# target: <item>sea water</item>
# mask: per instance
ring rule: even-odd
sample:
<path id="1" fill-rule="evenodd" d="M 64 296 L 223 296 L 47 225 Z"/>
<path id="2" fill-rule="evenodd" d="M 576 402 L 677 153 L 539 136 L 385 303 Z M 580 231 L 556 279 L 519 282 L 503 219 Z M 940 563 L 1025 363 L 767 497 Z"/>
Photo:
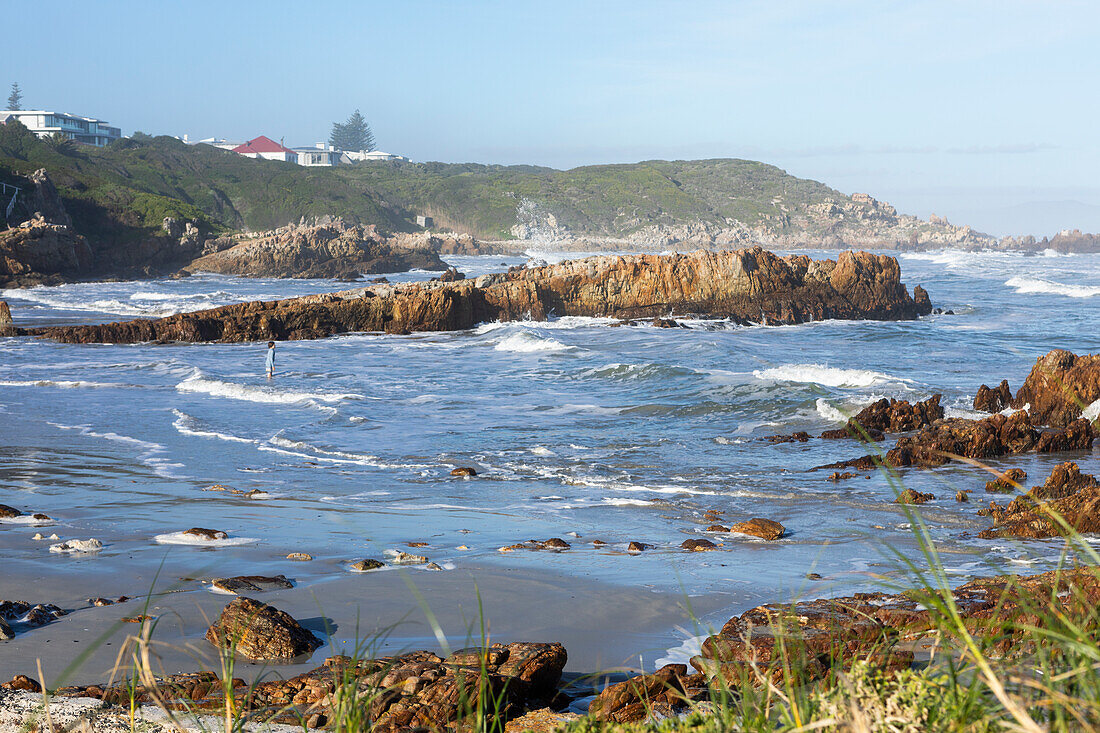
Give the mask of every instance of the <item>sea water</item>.
<path id="1" fill-rule="evenodd" d="M 807 591 L 807 573 L 821 574 L 829 592 L 875 589 L 901 576 L 899 555 L 921 562 L 910 515 L 894 502 L 897 486 L 877 472 L 838 482 L 812 467 L 867 453 L 853 440 L 767 443 L 765 435 L 836 428 L 860 408 L 884 396 L 917 401 L 941 392 L 948 416 L 977 417 L 970 407 L 978 385 L 1008 378 L 1015 391 L 1038 356 L 1055 347 L 1086 354 L 1100 351 L 1100 256 L 946 252 L 900 255 L 904 282 L 926 287 L 935 306 L 955 313 L 902 322 L 830 321 L 793 326 L 742 326 L 719 319 L 684 321 L 689 327 L 616 326 L 611 319 L 559 317 L 543 322 L 487 323 L 467 331 L 402 335 L 367 333 L 278 344 L 274 379 L 264 377 L 265 344 L 71 345 L 30 338 L 0 339 L 0 503 L 49 514 L 63 537 L 97 537 L 105 546 L 91 557 L 55 559 L 48 573 L 98 572 L 107 596 L 135 590 L 111 585 L 112 569 L 124 563 L 158 563 L 166 553 L 218 553 L 219 565 L 262 574 L 262 559 L 306 551 L 322 562 L 300 564 L 299 583 L 346 571 L 347 562 L 419 541 L 431 543 L 426 553 L 444 568 L 490 564 L 516 570 L 541 569 L 686 595 L 727 593 L 730 613 Z M 197 275 L 186 279 L 74 284 L 0 292 L 19 325 L 88 323 L 164 315 L 229 303 L 343 289 L 349 285 L 327 280 L 276 280 Z M 990 520 L 976 515 L 988 474 L 972 466 L 950 465 L 934 471 L 904 470 L 903 484 L 937 497 L 916 510 L 953 578 L 1048 566 L 1058 558 L 1059 541 L 976 540 Z M 704 532 L 706 510 L 720 510 L 723 525 L 758 516 L 782 522 L 789 534 L 779 541 Z M 20 541 L 36 527 L 0 524 L 0 542 L 8 568 L 42 564 L 48 544 Z M 1096 455 L 1022 456 L 993 465 L 1025 467 L 1034 485 L 1058 463 L 1072 457 L 1087 473 L 1100 471 Z M 470 275 L 503 270 L 527 257 L 451 257 L 450 262 Z M 562 553 L 498 550 L 526 539 L 563 538 L 573 546 Z M 227 532 L 227 540 L 193 545 L 179 532 L 195 525 Z M 702 536 L 722 545 L 722 552 L 684 553 L 680 542 Z M 388 276 L 392 282 L 425 279 L 438 273 L 416 272 Z M 636 557 L 624 553 L 631 540 L 652 546 Z M 450 470 L 474 466 L 477 478 L 453 478 Z M 954 501 L 959 489 L 974 489 L 968 504 Z"/>

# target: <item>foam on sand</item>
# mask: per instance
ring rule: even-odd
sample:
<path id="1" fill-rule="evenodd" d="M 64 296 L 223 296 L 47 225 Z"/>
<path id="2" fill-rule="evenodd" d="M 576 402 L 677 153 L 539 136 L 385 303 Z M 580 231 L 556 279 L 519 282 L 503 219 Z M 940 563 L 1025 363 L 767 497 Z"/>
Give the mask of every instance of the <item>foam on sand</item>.
<path id="1" fill-rule="evenodd" d="M 869 370 L 835 368 L 820 364 L 787 364 L 761 370 L 754 370 L 753 375 L 759 380 L 816 384 L 827 387 L 846 388 L 863 388 L 888 383 L 904 383 L 910 381 L 883 373 Z"/>
<path id="2" fill-rule="evenodd" d="M 50 553 L 88 553 L 97 552 L 103 547 L 103 543 L 99 540 L 95 538 L 90 538 L 85 540 L 75 539 L 49 546 Z"/>
<path id="3" fill-rule="evenodd" d="M 224 547 L 244 545 L 259 542 L 259 539 L 243 537 L 228 537 L 220 539 L 208 539 L 204 537 L 180 531 L 171 533 L 158 534 L 152 539 L 159 544 L 196 546 L 203 547 Z"/>
<path id="4" fill-rule="evenodd" d="M 1090 285 L 1071 285 L 1044 279 L 1016 276 L 1005 282 L 1006 286 L 1014 288 L 1019 294 L 1051 294 L 1074 298 L 1088 298 L 1100 295 L 1100 286 Z"/>

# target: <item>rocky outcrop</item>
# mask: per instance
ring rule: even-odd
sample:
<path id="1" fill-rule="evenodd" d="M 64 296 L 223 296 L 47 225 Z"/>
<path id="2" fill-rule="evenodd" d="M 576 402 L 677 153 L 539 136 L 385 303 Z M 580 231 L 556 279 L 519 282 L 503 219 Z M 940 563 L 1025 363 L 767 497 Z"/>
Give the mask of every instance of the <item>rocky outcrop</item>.
<path id="1" fill-rule="evenodd" d="M 926 400 L 912 404 L 905 400 L 881 399 L 863 409 L 856 415 L 850 419 L 845 427 L 824 432 L 820 437 L 828 439 L 851 437 L 857 439 L 862 439 L 866 436 L 875 437 L 885 433 L 907 432 L 923 428 L 944 417 L 944 408 L 940 405 L 941 395 L 936 394 Z"/>
<path id="2" fill-rule="evenodd" d="M 1088 355 L 1078 356 L 1067 350 L 1053 350 L 1039 358 L 1012 402 L 1012 407 L 1021 408 L 1027 405 L 1033 421 L 1037 425 L 1065 426 L 1081 417 L 1084 408 L 1100 398 L 1100 355 Z"/>
<path id="3" fill-rule="evenodd" d="M 469 256 L 503 254 L 513 251 L 515 247 L 507 247 L 498 242 L 490 243 L 475 239 L 472 235 L 449 232 L 436 233 L 428 232 L 399 233 L 392 236 L 389 240 L 392 245 L 398 248 L 412 250 L 428 250 L 440 255 L 454 255 Z"/>
<path id="4" fill-rule="evenodd" d="M 979 420 L 960 418 L 947 418 L 939 420 L 914 434 L 902 436 L 885 457 L 885 463 L 893 468 L 915 466 L 929 468 L 943 465 L 958 457 L 982 460 L 1031 452 L 1048 453 L 1091 449 L 1096 433 L 1088 420 L 1077 420 L 1060 429 L 1038 429 L 1033 426 L 1027 411 L 1019 411 L 1009 416 L 998 414 Z M 848 468 L 853 467 L 862 470 L 874 470 L 884 462 L 876 454 L 816 467 L 812 470 Z"/>
<path id="5" fill-rule="evenodd" d="M 8 304 L 4 301 L 0 301 L 0 336 L 12 336 L 17 334 Z"/>
<path id="6" fill-rule="evenodd" d="M 245 597 L 238 597 L 226 606 L 219 617 L 207 630 L 205 638 L 215 646 L 232 649 L 238 654 L 254 660 L 289 659 L 311 653 L 324 643 L 311 632 L 305 629 L 290 615 L 264 603 Z"/>
<path id="7" fill-rule="evenodd" d="M 915 318 L 929 309 L 907 294 L 896 259 L 863 252 L 842 252 L 836 260 L 815 261 L 803 256 L 779 257 L 758 247 L 746 250 L 664 255 L 602 256 L 458 281 L 383 285 L 279 301 L 244 303 L 154 320 L 140 320 L 102 325 L 29 329 L 20 333 L 42 335 L 68 342 L 216 341 L 227 342 L 316 338 L 352 331 L 412 332 L 462 330 L 486 321 L 543 320 L 551 315 L 604 316 L 630 318 L 699 314 L 747 323 L 790 324 L 829 318 L 895 320 Z"/>
<path id="8" fill-rule="evenodd" d="M 200 257 L 186 266 L 189 271 L 203 271 L 254 277 L 325 278 L 357 279 L 362 274 L 406 271 L 412 269 L 445 270 L 447 266 L 425 243 L 399 238 L 391 240 L 381 236 L 373 226 L 348 224 L 339 219 L 313 223 L 293 225 L 249 237 L 242 237 L 226 248 L 227 241 L 219 239 Z"/>
<path id="9" fill-rule="evenodd" d="M 1012 394 L 1007 380 L 1002 380 L 998 387 L 991 388 L 984 384 L 980 385 L 974 400 L 973 406 L 976 411 L 995 413 L 1003 411 L 1011 405 L 1012 399 Z"/>
<path id="10" fill-rule="evenodd" d="M 1100 483 L 1093 476 L 1081 473 L 1077 463 L 1067 462 L 1056 467 L 1043 485 L 1035 488 L 1013 500 L 1003 511 L 993 510 L 994 527 L 978 534 L 979 538 L 988 539 L 1006 537 L 1039 539 L 1077 533 L 1100 533 Z"/>

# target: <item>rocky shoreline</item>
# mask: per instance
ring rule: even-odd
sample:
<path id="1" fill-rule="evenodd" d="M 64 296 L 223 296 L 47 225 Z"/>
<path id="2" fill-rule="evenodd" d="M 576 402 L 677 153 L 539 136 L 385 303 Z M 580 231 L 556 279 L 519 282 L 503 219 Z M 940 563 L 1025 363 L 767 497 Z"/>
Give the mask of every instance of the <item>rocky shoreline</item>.
<path id="1" fill-rule="evenodd" d="M 918 285 L 910 296 L 901 280 L 897 260 L 864 252 L 842 252 L 836 260 L 813 260 L 804 256 L 780 257 L 758 247 L 733 251 L 662 255 L 604 256 L 463 279 L 457 273 L 440 281 L 393 286 L 382 285 L 278 301 L 243 303 L 158 319 L 85 326 L 15 329 L 14 334 L 40 336 L 72 343 L 130 343 L 154 341 L 223 342 L 314 339 L 349 332 L 378 331 L 392 333 L 465 330 L 485 321 L 544 320 L 550 316 L 587 316 L 625 319 L 693 316 L 729 319 L 739 323 L 794 324 L 827 319 L 906 320 L 930 313 L 932 308 L 927 292 Z"/>

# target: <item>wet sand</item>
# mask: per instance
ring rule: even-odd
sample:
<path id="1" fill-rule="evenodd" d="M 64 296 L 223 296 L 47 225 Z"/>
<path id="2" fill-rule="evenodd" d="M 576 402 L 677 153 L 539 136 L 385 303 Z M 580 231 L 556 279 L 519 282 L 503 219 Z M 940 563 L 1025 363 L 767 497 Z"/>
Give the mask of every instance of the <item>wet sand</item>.
<path id="1" fill-rule="evenodd" d="M 353 652 L 358 640 L 365 655 L 382 655 L 417 649 L 441 650 L 441 644 L 425 612 L 425 605 L 435 617 L 452 650 L 480 643 L 479 596 L 490 642 L 532 641 L 564 643 L 570 656 L 566 671 L 582 673 L 648 667 L 689 636 L 704 632 L 692 619 L 701 619 L 704 627 L 722 624 L 733 598 L 721 593 L 693 599 L 643 588 L 615 586 L 579 577 L 532 571 L 518 572 L 483 566 L 436 572 L 401 569 L 342 575 L 252 596 L 285 611 L 328 642 L 312 656 L 286 664 L 238 662 L 234 675 L 249 679 L 293 676 L 318 666 L 327 656 Z M 47 686 L 108 682 L 127 637 L 139 632 L 139 624 L 118 622 L 122 617 L 147 613 L 157 618 L 154 639 L 159 674 L 219 669 L 213 646 L 202 639 L 209 622 L 233 597 L 200 589 L 194 580 L 180 581 L 165 567 L 151 599 L 139 598 L 112 606 L 88 607 L 87 598 L 102 595 L 103 581 L 93 573 L 61 574 L 15 566 L 0 576 L 0 598 L 53 603 L 73 612 L 45 627 L 19 632 L 14 640 L 0 645 L 0 680 L 23 674 L 38 678 L 37 660 L 41 660 Z M 130 579 L 136 592 L 152 587 L 156 568 L 143 568 Z M 81 653 L 89 656 L 72 668 Z"/>

